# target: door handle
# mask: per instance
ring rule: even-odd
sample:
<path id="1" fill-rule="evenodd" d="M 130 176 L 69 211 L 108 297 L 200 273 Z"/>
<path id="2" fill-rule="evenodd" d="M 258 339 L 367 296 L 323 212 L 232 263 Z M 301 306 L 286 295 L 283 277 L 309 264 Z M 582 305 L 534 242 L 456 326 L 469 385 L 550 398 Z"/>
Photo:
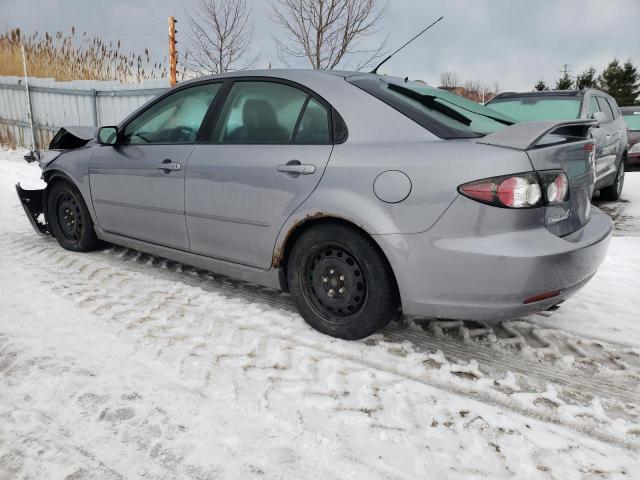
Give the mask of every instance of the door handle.
<path id="1" fill-rule="evenodd" d="M 165 159 L 160 166 L 156 167 L 159 169 L 164 171 L 164 173 L 169 173 L 172 171 L 179 171 L 181 168 L 181 164 L 172 162 L 170 159 Z"/>
<path id="2" fill-rule="evenodd" d="M 315 165 L 309 164 L 302 164 L 296 160 L 292 160 L 286 164 L 278 165 L 276 170 L 279 172 L 285 173 L 291 176 L 296 177 L 299 175 L 306 175 L 315 173 Z"/>

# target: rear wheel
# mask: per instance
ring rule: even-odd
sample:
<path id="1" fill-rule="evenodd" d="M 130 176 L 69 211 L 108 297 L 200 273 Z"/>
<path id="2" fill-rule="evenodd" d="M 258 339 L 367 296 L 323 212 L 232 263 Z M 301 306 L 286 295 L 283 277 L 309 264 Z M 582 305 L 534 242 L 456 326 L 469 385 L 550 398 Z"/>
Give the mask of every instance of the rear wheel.
<path id="1" fill-rule="evenodd" d="M 98 248 L 101 243 L 95 234 L 93 222 L 89 213 L 87 206 L 78 190 L 69 182 L 63 180 L 55 182 L 48 193 L 47 202 L 47 217 L 50 229 L 60 245 L 67 250 L 78 251 L 89 251 Z"/>
<path id="2" fill-rule="evenodd" d="M 600 193 L 600 197 L 604 200 L 609 201 L 616 201 L 620 199 L 624 183 L 625 171 L 625 162 L 624 156 L 620 162 L 616 175 L 615 181 L 611 186 L 601 189 Z"/>
<path id="3" fill-rule="evenodd" d="M 321 332 L 336 337 L 351 340 L 361 339 L 384 327 L 397 316 L 399 309 L 399 298 L 394 276 L 385 258 L 371 239 L 358 230 L 342 224 L 323 224 L 305 231 L 295 242 L 288 259 L 287 274 L 289 288 L 298 309 L 307 323 Z"/>

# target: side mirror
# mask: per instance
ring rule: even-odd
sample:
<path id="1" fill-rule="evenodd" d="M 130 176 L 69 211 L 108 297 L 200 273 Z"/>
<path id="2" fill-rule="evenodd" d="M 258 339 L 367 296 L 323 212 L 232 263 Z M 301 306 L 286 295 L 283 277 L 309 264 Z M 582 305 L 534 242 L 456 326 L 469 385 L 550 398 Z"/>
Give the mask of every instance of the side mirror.
<path id="1" fill-rule="evenodd" d="M 100 128 L 98 132 L 97 139 L 98 143 L 102 145 L 115 145 L 117 141 L 117 136 L 118 132 L 117 127 L 113 126 L 106 126 Z"/>
<path id="2" fill-rule="evenodd" d="M 602 124 L 607 122 L 607 117 L 603 112 L 597 111 L 599 112 L 594 112 L 591 117 L 592 119 L 596 121 L 596 127 L 598 127 Z"/>

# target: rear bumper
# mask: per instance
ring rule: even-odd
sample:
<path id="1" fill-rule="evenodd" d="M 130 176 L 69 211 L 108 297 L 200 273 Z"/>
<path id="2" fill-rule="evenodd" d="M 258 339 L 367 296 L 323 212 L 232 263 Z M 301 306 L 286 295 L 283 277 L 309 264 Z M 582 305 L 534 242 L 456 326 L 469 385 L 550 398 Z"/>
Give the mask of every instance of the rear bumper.
<path id="1" fill-rule="evenodd" d="M 43 203 L 44 189 L 30 190 L 24 190 L 18 182 L 16 185 L 16 192 L 23 208 L 32 226 L 36 232 L 41 235 L 49 235 L 48 227 L 45 222 L 40 220 L 40 215 L 44 213 Z"/>
<path id="2" fill-rule="evenodd" d="M 545 310 L 571 296 L 593 276 L 606 256 L 612 230 L 612 223 L 608 216 L 594 207 L 590 221 L 579 230 L 565 237 L 558 237 L 549 232 L 544 226 L 490 234 L 484 234 L 481 220 L 462 236 L 454 229 L 456 212 L 448 211 L 432 230 L 419 234 L 409 235 L 384 235 L 375 237 L 389 259 L 399 284 L 404 314 L 435 318 L 483 320 L 516 318 L 531 313 Z M 553 290 L 555 295 L 545 300 L 524 304 L 528 299 Z M 458 221 L 467 224 L 465 217 Z"/>

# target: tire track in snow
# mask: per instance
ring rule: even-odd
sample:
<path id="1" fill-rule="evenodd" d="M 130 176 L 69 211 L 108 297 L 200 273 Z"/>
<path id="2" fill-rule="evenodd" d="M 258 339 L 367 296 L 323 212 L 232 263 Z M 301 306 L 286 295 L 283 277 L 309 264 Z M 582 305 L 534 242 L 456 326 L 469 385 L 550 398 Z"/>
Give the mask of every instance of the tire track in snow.
<path id="1" fill-rule="evenodd" d="M 119 247 L 89 254 L 77 254 L 61 250 L 55 241 L 19 234 L 5 234 L 5 243 L 11 256 L 27 261 L 33 257 L 40 263 L 50 262 L 54 267 L 50 274 L 63 273 L 59 280 L 65 288 L 60 290 L 85 307 L 120 322 L 133 321 L 126 327 L 132 329 L 143 328 L 147 339 L 169 339 L 169 343 L 177 341 L 171 329 L 178 327 L 181 316 L 200 295 L 179 290 L 184 284 L 246 301 L 273 306 L 289 312 L 295 312 L 288 295 L 236 281 Z M 362 365 L 495 404 L 529 415 L 564 424 L 580 431 L 586 431 L 597 437 L 636 448 L 635 437 L 623 438 L 607 433 L 600 420 L 596 422 L 587 419 L 569 420 L 562 418 L 545 404 L 526 405 L 515 400 L 514 396 L 494 388 L 476 389 L 473 380 L 457 379 L 448 372 L 442 375 L 442 368 L 477 379 L 472 368 L 453 364 L 461 361 L 471 365 L 474 360 L 481 362 L 480 370 L 488 371 L 490 380 L 494 370 L 514 371 L 524 377 L 535 377 L 538 381 L 555 383 L 573 390 L 588 390 L 598 396 L 607 396 L 620 403 L 637 403 L 637 389 L 630 380 L 631 388 L 613 386 L 584 374 L 575 368 L 559 369 L 550 364 L 534 365 L 516 352 L 496 352 L 468 339 L 481 336 L 467 328 L 464 343 L 442 335 L 434 335 L 421 329 L 394 326 L 366 342 L 394 357 L 411 354 L 403 348 L 408 343 L 409 350 L 428 352 L 441 350 L 447 358 L 433 360 L 429 371 L 435 375 L 413 374 L 363 355 L 350 354 L 336 342 L 308 341 L 308 335 L 295 337 L 256 325 L 237 326 L 239 330 L 255 330 L 268 340 L 310 349 L 356 364 Z M 119 287 L 128 281 L 127 272 L 149 273 L 176 282 L 175 293 L 154 291 L 142 282 L 131 280 L 135 287 L 124 291 Z M 153 327 L 159 312 L 178 325 Z M 542 350 L 549 350 L 549 342 L 532 337 Z M 497 342 L 523 342 L 520 334 Z M 626 366 L 623 370 L 632 380 L 637 370 Z M 484 335 L 496 333 L 489 327 L 480 327 Z M 527 385 L 520 385 L 532 395 L 540 394 Z M 240 358 L 253 353 L 242 351 Z M 81 278 L 75 280 L 72 275 L 80 273 Z M 135 307 L 131 309 L 131 302 L 137 300 Z M 139 324 L 140 316 L 145 320 L 143 325 Z M 501 385 L 497 378 L 493 383 Z M 537 400 L 545 398 L 538 395 Z"/>

